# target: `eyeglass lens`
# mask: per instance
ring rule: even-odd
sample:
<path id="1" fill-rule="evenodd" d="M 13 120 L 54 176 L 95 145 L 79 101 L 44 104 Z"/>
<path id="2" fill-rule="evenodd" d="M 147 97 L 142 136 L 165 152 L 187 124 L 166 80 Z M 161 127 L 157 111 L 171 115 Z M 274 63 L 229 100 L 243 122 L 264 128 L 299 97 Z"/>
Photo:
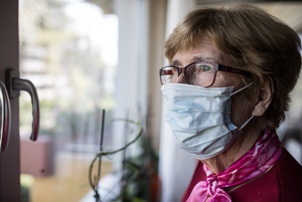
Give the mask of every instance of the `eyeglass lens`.
<path id="1" fill-rule="evenodd" d="M 216 72 L 213 66 L 213 65 L 205 63 L 194 63 L 190 65 L 181 70 L 184 75 L 185 73 L 185 78 L 187 83 L 192 85 L 203 86 L 201 87 L 206 87 L 210 86 L 213 82 L 214 81 Z M 181 72 L 180 68 L 172 66 L 168 66 L 163 68 L 160 70 L 160 76 L 162 85 L 163 85 L 176 82 L 178 77 Z"/>

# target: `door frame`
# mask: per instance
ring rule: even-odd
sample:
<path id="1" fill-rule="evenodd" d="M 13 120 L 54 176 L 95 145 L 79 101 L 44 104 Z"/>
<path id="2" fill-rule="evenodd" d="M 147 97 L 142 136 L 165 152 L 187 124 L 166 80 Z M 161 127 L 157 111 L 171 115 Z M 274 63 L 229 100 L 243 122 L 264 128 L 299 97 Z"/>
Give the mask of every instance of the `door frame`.
<path id="1" fill-rule="evenodd" d="M 9 142 L 6 151 L 0 153 L 0 201 L 12 201 L 16 202 L 21 201 L 20 171 L 20 150 L 19 127 L 19 99 L 10 99 L 11 111 L 11 132 Z M 19 47 L 18 24 L 18 0 L 1 0 L 0 3 L 0 68 L 0 80 L 5 84 L 5 69 L 10 68 L 14 68 L 19 69 Z"/>

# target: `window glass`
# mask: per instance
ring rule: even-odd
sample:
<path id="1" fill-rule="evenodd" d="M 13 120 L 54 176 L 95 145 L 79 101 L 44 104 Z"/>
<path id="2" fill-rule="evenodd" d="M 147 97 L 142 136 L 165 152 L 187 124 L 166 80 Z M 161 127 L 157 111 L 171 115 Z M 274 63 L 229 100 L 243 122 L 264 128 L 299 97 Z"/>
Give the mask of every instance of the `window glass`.
<path id="1" fill-rule="evenodd" d="M 88 182 L 88 169 L 92 159 L 99 148 L 102 114 L 102 109 L 106 109 L 105 119 L 109 120 L 115 106 L 114 93 L 115 88 L 114 81 L 117 62 L 117 50 L 118 18 L 110 9 L 113 5 L 99 5 L 77 0 L 19 0 L 20 76 L 31 80 L 37 89 L 40 102 L 40 128 L 38 142 L 30 142 L 29 137 L 32 129 L 31 101 L 25 92 L 20 95 L 20 126 L 21 174 L 22 194 L 33 202 L 46 201 L 79 201 L 90 189 Z M 103 158 L 102 165 L 102 175 L 111 171 L 111 162 Z M 110 124 L 105 121 L 105 133 L 109 134 L 111 130 Z M 104 144 L 109 144 L 111 140 L 109 136 L 104 136 Z"/>

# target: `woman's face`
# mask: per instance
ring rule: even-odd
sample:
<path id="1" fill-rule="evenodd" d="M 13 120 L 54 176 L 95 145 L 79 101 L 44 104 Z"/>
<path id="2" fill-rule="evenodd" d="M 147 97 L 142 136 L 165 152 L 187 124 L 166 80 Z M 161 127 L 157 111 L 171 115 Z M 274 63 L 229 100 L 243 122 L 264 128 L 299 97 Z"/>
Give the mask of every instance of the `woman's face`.
<path id="1" fill-rule="evenodd" d="M 170 64 L 181 68 L 186 66 L 194 62 L 200 61 L 204 61 L 223 64 L 223 65 L 232 66 L 234 65 L 224 57 L 222 57 L 223 53 L 217 48 L 216 44 L 212 41 L 210 37 L 204 36 L 200 42 L 194 47 L 187 50 L 181 50 L 176 53 L 170 62 Z M 233 96 L 232 97 L 232 109 L 231 113 L 232 121 L 236 126 L 240 126 L 251 116 L 252 108 L 251 102 L 244 94 L 244 90 L 243 93 L 239 93 Z M 215 87 L 219 87 L 234 86 L 234 91 L 243 87 L 244 85 L 240 78 L 240 75 L 233 73 L 218 71 L 216 75 L 216 78 L 213 84 L 209 88 Z M 180 83 L 186 83 L 185 77 L 183 73 L 173 82 Z"/>
<path id="2" fill-rule="evenodd" d="M 191 48 L 188 50 L 183 50 L 176 52 L 176 53 L 170 62 L 170 65 L 173 65 L 181 68 L 186 66 L 194 62 L 203 61 L 215 63 L 218 63 L 230 66 L 233 66 L 227 62 L 229 61 L 219 61 L 221 60 L 222 52 L 217 48 L 215 44 L 209 37 L 205 36 L 204 36 L 201 41 L 195 47 Z M 215 81 L 211 87 L 215 87 L 234 86 L 234 78 L 238 83 L 239 81 L 239 76 L 235 74 L 231 73 L 223 72 L 217 72 L 216 78 Z M 179 83 L 186 83 L 185 77 L 182 73 L 174 82 Z"/>

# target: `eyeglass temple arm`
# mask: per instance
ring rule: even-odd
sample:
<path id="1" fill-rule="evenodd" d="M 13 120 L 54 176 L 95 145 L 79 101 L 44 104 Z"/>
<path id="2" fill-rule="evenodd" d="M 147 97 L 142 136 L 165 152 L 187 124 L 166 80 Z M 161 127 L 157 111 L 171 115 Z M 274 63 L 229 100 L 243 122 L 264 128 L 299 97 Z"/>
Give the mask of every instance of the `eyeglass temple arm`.
<path id="1" fill-rule="evenodd" d="M 234 73 L 243 75 L 247 76 L 251 76 L 249 72 L 244 70 L 239 69 L 227 66 L 219 64 L 218 69 L 218 71 L 222 71 Z"/>

